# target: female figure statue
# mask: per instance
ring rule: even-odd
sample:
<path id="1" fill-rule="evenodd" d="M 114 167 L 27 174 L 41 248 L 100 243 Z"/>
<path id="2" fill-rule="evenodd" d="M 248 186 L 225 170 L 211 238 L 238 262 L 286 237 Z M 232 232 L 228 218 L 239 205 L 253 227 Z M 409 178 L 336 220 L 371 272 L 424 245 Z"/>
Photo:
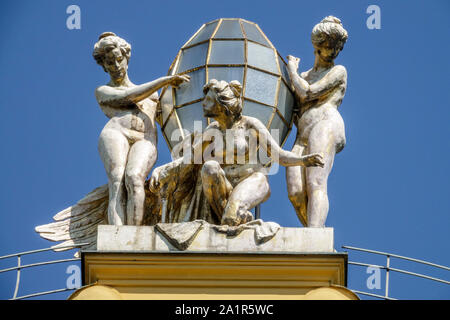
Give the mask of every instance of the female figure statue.
<path id="1" fill-rule="evenodd" d="M 201 190 L 218 222 L 222 224 L 237 225 L 245 223 L 253 219 L 250 209 L 267 200 L 270 195 L 270 190 L 263 163 L 258 159 L 251 160 L 251 153 L 256 152 L 258 145 L 266 150 L 269 156 L 284 166 L 323 166 L 320 154 L 299 155 L 282 149 L 272 137 L 267 129 L 258 119 L 242 115 L 241 84 L 237 81 L 226 82 L 213 79 L 203 87 L 205 96 L 202 104 L 205 117 L 210 117 L 215 120 L 203 131 L 203 138 L 195 140 L 192 146 L 193 154 L 202 154 L 202 159 L 200 163 L 194 161 L 189 152 L 185 152 L 183 156 L 154 170 L 150 180 L 150 187 L 153 192 L 157 191 L 170 194 L 161 196 L 166 199 L 176 191 L 189 189 L 182 186 L 183 176 L 191 172 L 193 167 L 198 166 L 197 179 L 201 179 Z M 182 195 L 175 195 L 171 199 L 182 199 Z M 191 182 L 192 175 L 184 181 Z M 173 207 L 182 207 L 180 204 Z M 210 139 L 204 137 L 215 137 Z"/>
<path id="2" fill-rule="evenodd" d="M 314 48 L 315 60 L 313 68 L 298 75 L 299 58 L 288 56 L 288 70 L 293 88 L 295 92 L 301 108 L 297 123 L 298 132 L 292 152 L 298 155 L 309 153 L 320 153 L 324 155 L 324 168 L 312 167 L 307 168 L 297 167 L 288 167 L 286 172 L 289 197 L 302 223 L 309 227 L 324 227 L 329 207 L 327 192 L 327 180 L 333 165 L 335 154 L 341 151 L 345 144 L 345 129 L 343 120 L 337 109 L 344 98 L 347 80 L 347 73 L 344 66 L 334 64 L 335 59 L 343 48 L 348 36 L 339 19 L 335 17 L 330 16 L 325 18 L 313 28 L 311 37 Z"/>
<path id="3" fill-rule="evenodd" d="M 110 32 L 106 32 L 101 34 L 94 48 L 93 56 L 97 62 L 110 76 L 110 82 L 97 88 L 95 92 L 96 98 L 103 112 L 110 119 L 100 134 L 99 143 L 99 152 L 108 176 L 109 202 L 108 209 L 108 223 L 116 225 L 141 225 L 143 221 L 145 196 L 144 183 L 146 178 L 157 158 L 157 136 L 155 120 L 158 97 L 157 90 L 167 85 L 177 86 L 183 82 L 189 80 L 189 76 L 166 76 L 144 84 L 136 85 L 129 80 L 127 70 L 131 52 L 131 46 L 123 39 Z"/>

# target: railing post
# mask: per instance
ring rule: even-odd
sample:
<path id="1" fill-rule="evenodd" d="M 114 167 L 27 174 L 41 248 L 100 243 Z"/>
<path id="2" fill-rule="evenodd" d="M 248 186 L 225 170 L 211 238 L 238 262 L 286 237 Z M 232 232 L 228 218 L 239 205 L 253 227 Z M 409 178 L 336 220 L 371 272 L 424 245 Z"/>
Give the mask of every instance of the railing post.
<path id="1" fill-rule="evenodd" d="M 16 286 L 14 292 L 13 299 L 16 299 L 18 291 L 20 281 L 20 277 L 21 269 L 20 270 L 21 262 L 21 256 L 19 255 L 16 257 L 18 258 L 18 262 L 17 267 L 18 267 L 17 271 Z"/>
<path id="2" fill-rule="evenodd" d="M 255 208 L 255 217 L 256 221 L 258 219 L 260 219 L 260 204 L 258 204 Z"/>
<path id="3" fill-rule="evenodd" d="M 390 256 L 388 255 L 386 255 L 387 259 L 386 266 L 386 276 L 385 293 L 385 297 L 388 298 L 389 284 L 389 277 L 390 261 Z"/>

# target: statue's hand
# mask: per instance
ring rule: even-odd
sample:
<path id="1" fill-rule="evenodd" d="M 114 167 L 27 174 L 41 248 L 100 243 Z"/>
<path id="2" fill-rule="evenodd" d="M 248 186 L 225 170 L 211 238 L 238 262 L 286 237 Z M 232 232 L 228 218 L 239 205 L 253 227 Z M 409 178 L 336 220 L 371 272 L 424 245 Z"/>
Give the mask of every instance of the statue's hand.
<path id="1" fill-rule="evenodd" d="M 292 68 L 296 71 L 298 70 L 300 61 L 300 58 L 292 56 L 293 55 L 288 55 L 287 57 L 288 63 L 288 67 Z"/>
<path id="2" fill-rule="evenodd" d="M 154 169 L 151 176 L 149 184 L 150 191 L 154 193 L 157 193 L 159 190 L 160 185 L 159 182 L 159 171 L 160 167 Z"/>
<path id="3" fill-rule="evenodd" d="M 173 175 L 171 163 L 169 163 L 158 167 L 153 170 L 149 183 L 150 191 L 154 193 L 163 192 L 165 192 L 173 179 Z"/>
<path id="4" fill-rule="evenodd" d="M 151 176 L 149 186 L 151 191 L 155 193 L 159 192 L 160 188 L 161 189 L 165 182 L 166 178 L 166 175 L 165 164 L 154 169 Z"/>
<path id="5" fill-rule="evenodd" d="M 316 167 L 314 166 L 324 167 L 323 157 L 322 155 L 318 153 L 316 153 L 312 154 L 306 155 L 302 157 L 304 165 L 304 166 L 309 167 Z"/>
<path id="6" fill-rule="evenodd" d="M 170 81 L 170 85 L 172 85 L 172 87 L 176 88 L 184 82 L 189 82 L 190 80 L 190 76 L 188 75 L 173 75 Z"/>

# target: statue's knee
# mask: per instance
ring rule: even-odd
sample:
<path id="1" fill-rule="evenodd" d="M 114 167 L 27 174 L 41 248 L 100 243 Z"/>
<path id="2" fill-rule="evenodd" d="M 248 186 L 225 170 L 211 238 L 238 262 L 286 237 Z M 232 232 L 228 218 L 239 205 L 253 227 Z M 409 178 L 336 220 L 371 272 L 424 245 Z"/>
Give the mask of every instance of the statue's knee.
<path id="1" fill-rule="evenodd" d="M 321 185 L 313 184 L 312 185 L 308 185 L 307 190 L 307 195 L 308 199 L 310 199 L 317 198 L 315 199 L 327 197 L 327 187 L 325 183 L 325 185 Z"/>
<path id="2" fill-rule="evenodd" d="M 108 172 L 108 176 L 110 181 L 110 183 L 114 184 L 119 183 L 119 185 L 122 181 L 124 175 L 124 171 L 125 171 L 123 167 L 117 167 Z"/>
<path id="3" fill-rule="evenodd" d="M 317 175 L 319 176 L 313 176 L 308 178 L 306 182 L 307 190 L 326 190 L 327 186 L 327 176 L 321 176 Z"/>
<path id="4" fill-rule="evenodd" d="M 139 173 L 136 172 L 131 170 L 132 171 L 127 171 L 125 177 L 125 183 L 128 190 L 137 191 L 144 188 L 144 180 Z"/>
<path id="5" fill-rule="evenodd" d="M 220 164 L 216 161 L 212 160 L 209 160 L 205 162 L 202 168 L 202 176 L 214 176 L 218 175 L 221 169 L 221 168 Z"/>

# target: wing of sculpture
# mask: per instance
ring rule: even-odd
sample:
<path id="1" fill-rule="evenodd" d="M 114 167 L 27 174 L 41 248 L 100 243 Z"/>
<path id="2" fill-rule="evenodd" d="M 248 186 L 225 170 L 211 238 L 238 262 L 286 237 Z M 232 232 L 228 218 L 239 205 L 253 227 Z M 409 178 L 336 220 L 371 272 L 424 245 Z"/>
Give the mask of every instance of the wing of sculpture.
<path id="1" fill-rule="evenodd" d="M 52 241 L 64 241 L 52 247 L 57 251 L 61 251 L 70 249 L 68 246 L 87 243 L 80 248 L 85 249 L 96 249 L 97 227 L 100 224 L 107 224 L 108 192 L 108 186 L 104 185 L 95 189 L 79 201 L 74 205 L 67 208 L 56 214 L 53 218 L 55 222 L 35 227 L 35 231 L 43 238 Z"/>
<path id="2" fill-rule="evenodd" d="M 108 224 L 107 217 L 108 203 L 109 197 L 107 184 L 94 189 L 74 205 L 62 210 L 53 217 L 55 222 L 35 227 L 35 231 L 43 238 L 54 242 L 63 241 L 52 247 L 55 251 L 62 251 L 71 249 L 71 246 L 77 246 L 84 243 L 80 248 L 84 250 L 91 249 L 96 249 L 97 237 L 97 227 L 101 224 Z M 158 196 L 150 192 L 148 186 L 148 180 L 146 184 L 145 214 L 144 225 L 153 225 L 160 221 L 160 202 Z"/>

